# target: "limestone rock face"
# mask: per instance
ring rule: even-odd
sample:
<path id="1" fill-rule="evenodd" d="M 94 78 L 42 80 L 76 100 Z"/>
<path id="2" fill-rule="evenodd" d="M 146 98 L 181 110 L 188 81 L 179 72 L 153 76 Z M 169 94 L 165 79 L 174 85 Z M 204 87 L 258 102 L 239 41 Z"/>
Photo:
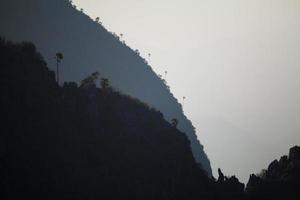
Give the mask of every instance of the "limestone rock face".
<path id="1" fill-rule="evenodd" d="M 240 182 L 239 181 L 235 176 L 227 177 L 222 173 L 221 169 L 218 169 L 219 177 L 218 176 L 217 187 L 219 192 L 222 197 L 222 198 L 227 199 L 236 200 L 234 199 L 239 199 L 239 200 L 244 198 L 244 184 Z"/>
<path id="2" fill-rule="evenodd" d="M 278 174 L 279 163 L 278 160 L 274 160 L 269 166 L 267 172 L 267 177 L 271 179 L 273 179 L 277 178 Z"/>
<path id="3" fill-rule="evenodd" d="M 282 156 L 279 161 L 275 160 L 268 166 L 267 170 L 263 170 L 263 173 L 256 175 L 252 174 L 250 177 L 246 187 L 246 192 L 249 199 L 284 199 L 291 199 L 296 197 L 294 196 L 300 196 L 300 190 L 299 192 L 300 184 L 300 147 L 296 146 L 291 148 L 289 152 L 289 156 Z"/>
<path id="4" fill-rule="evenodd" d="M 289 153 L 289 157 L 290 161 L 298 167 L 300 167 L 300 147 L 298 146 L 294 146 L 294 147 L 290 149 Z"/>
<path id="5" fill-rule="evenodd" d="M 259 186 L 260 185 L 262 184 L 262 178 L 261 178 L 254 174 L 251 174 L 248 182 L 246 186 L 246 192 L 250 192 L 250 193 L 256 190 Z"/>

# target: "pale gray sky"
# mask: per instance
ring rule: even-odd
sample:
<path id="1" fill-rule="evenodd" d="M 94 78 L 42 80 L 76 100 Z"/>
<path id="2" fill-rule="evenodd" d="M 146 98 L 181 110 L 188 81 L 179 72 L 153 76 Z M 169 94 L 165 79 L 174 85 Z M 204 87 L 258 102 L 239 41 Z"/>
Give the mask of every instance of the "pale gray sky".
<path id="1" fill-rule="evenodd" d="M 134 49 L 138 48 L 145 58 L 149 51 L 152 55 L 150 63 L 155 71 L 160 74 L 168 70 L 167 81 L 176 97 L 181 100 L 183 95 L 187 97 L 184 107 L 185 113 L 192 121 L 197 130 L 197 134 L 209 157 L 215 174 L 217 168 L 221 167 L 227 175 L 237 175 L 243 182 L 247 181 L 249 174 L 258 172 L 274 159 L 288 153 L 289 147 L 300 143 L 300 0 L 150 0 L 74 0 L 77 6 L 94 18 L 99 16 L 105 27 L 109 30 L 118 34 L 123 33 L 126 43 Z"/>

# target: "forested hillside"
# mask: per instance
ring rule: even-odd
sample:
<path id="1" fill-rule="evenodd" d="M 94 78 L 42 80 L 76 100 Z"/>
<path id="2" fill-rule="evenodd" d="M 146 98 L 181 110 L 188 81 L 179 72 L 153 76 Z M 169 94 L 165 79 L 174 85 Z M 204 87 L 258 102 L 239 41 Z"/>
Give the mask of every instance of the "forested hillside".
<path id="1" fill-rule="evenodd" d="M 45 62 L 32 43 L 13 44 L 0 38 L 0 69 L 1 91 L 0 104 L 1 116 L 0 151 L 0 169 L 1 199 L 18 199 L 22 198 L 35 199 L 151 199 L 207 199 L 212 199 L 214 195 L 212 191 L 213 183 L 197 165 L 190 150 L 190 143 L 186 136 L 176 128 L 176 123 L 171 124 L 164 119 L 162 113 L 133 98 L 115 91 L 110 85 L 108 79 L 98 77 L 99 73 L 94 73 L 82 81 L 80 86 L 73 82 L 66 83 L 61 87 L 56 82 L 54 72 L 48 69 Z M 95 87 L 99 80 L 101 87 Z"/>
<path id="2" fill-rule="evenodd" d="M 158 76 L 144 58 L 140 56 L 138 51 L 127 46 L 123 40 L 118 34 L 110 32 L 105 28 L 101 22 L 101 15 L 99 20 L 89 18 L 89 16 L 66 0 L 28 0 L 24 1 L 14 0 L 0 0 L 0 35 L 14 41 L 33 41 L 37 48 L 42 54 L 52 70 L 56 70 L 56 65 L 54 57 L 57 52 L 61 52 L 65 55 L 61 68 L 61 84 L 65 81 L 69 82 L 73 81 L 79 84 L 81 80 L 96 71 L 100 72 L 102 76 L 107 77 L 110 81 L 113 87 L 133 97 L 137 98 L 162 112 L 166 120 L 170 121 L 174 118 L 179 120 L 178 128 L 188 136 L 193 154 L 197 162 L 201 164 L 210 176 L 211 170 L 210 163 L 200 143 L 197 138 L 196 132 L 192 124 L 186 117 L 183 112 L 182 107 L 178 101 L 171 92 L 163 79 Z"/>

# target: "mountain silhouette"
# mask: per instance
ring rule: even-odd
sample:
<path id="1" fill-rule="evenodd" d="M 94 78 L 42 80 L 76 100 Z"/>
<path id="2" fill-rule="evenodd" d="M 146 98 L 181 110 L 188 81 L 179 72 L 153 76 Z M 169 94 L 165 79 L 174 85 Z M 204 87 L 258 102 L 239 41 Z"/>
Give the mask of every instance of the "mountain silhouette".
<path id="1" fill-rule="evenodd" d="M 138 100 L 114 90 L 109 83 L 109 79 L 102 77 L 100 82 L 102 87 L 95 87 L 99 77 L 95 72 L 78 86 L 75 82 L 68 82 L 61 86 L 57 84 L 54 72 L 48 69 L 45 62 L 32 43 L 27 42 L 16 44 L 0 39 L 0 72 L 1 89 L 0 106 L 1 112 L 0 153 L 0 198 L 4 200 L 25 198 L 32 199 L 129 199 L 147 199 L 151 200 L 168 199 L 211 199 L 215 196 L 213 192 L 214 184 L 203 169 L 199 168 L 193 157 L 188 138 L 171 124 L 164 119 L 162 113 L 152 108 Z"/>
<path id="2" fill-rule="evenodd" d="M 289 149 L 289 156 L 282 156 L 279 161 L 277 159 L 270 163 L 267 169 L 263 170 L 257 175 L 253 174 L 251 175 L 247 184 L 246 193 L 249 199 L 262 200 L 293 199 L 299 199 L 300 195 L 299 189 L 300 187 L 300 146 L 295 146 Z"/>
<path id="3" fill-rule="evenodd" d="M 188 136 L 193 154 L 196 160 L 207 172 L 210 177 L 212 173 L 209 160 L 206 155 L 202 146 L 197 138 L 196 132 L 191 122 L 183 113 L 182 107 L 178 101 L 173 95 L 163 81 L 151 68 L 144 59 L 134 50 L 129 47 L 114 34 L 105 29 L 97 20 L 92 19 L 77 8 L 74 8 L 69 1 L 61 0 L 28 0 L 24 1 L 14 0 L 2 0 L 0 4 L 0 35 L 8 39 L 15 41 L 32 41 L 44 57 L 51 69 L 55 70 L 56 66 L 55 55 L 58 52 L 62 52 L 65 58 L 61 64 L 60 72 L 61 82 L 66 81 L 74 81 L 78 83 L 84 78 L 96 71 L 100 72 L 102 77 L 106 77 L 111 81 L 111 85 L 118 90 L 139 99 L 162 112 L 166 120 L 171 121 L 173 118 L 178 120 L 178 128 Z"/>
<path id="4" fill-rule="evenodd" d="M 243 184 L 234 176 L 227 176 L 218 168 L 219 179 L 210 178 L 194 159 L 188 137 L 177 128 L 179 121 L 175 118 L 170 121 L 166 121 L 162 113 L 155 108 L 115 89 L 110 79 L 101 75 L 101 71 L 92 73 L 79 82 L 65 82 L 59 86 L 56 79 L 56 74 L 48 68 L 42 56 L 31 42 L 14 43 L 0 38 L 0 87 L 1 91 L 0 102 L 1 129 L 0 136 L 0 198 L 5 200 L 25 198 L 34 199 L 118 199 L 173 200 L 186 199 L 225 200 L 223 199 L 239 200 L 298 199 L 300 182 L 300 147 L 296 146 L 290 149 L 289 154 L 271 162 L 267 169 L 256 175 L 251 174 L 245 190 Z M 56 53 L 56 61 L 61 63 L 65 56 L 61 53 Z"/>

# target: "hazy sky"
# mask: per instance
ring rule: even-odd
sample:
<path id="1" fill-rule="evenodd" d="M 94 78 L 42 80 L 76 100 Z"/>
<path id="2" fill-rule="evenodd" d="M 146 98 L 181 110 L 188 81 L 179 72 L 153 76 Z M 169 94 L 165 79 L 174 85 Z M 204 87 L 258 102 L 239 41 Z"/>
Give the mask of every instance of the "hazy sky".
<path id="1" fill-rule="evenodd" d="M 221 167 L 226 175 L 235 175 L 243 181 L 247 181 L 249 174 L 258 172 L 273 160 L 288 152 L 289 147 L 300 143 L 300 0 L 294 0 L 121 0 L 74 0 L 78 7 L 94 18 L 99 16 L 105 27 L 118 34 L 123 33 L 126 43 L 134 49 L 139 49 L 145 57 L 149 51 L 152 55 L 150 63 L 155 71 L 160 74 L 167 70 L 167 81 L 176 97 L 181 100 L 183 95 L 187 97 L 184 107 L 185 113 L 192 121 L 197 130 L 197 134 L 209 157 L 215 174 L 217 168 Z"/>

